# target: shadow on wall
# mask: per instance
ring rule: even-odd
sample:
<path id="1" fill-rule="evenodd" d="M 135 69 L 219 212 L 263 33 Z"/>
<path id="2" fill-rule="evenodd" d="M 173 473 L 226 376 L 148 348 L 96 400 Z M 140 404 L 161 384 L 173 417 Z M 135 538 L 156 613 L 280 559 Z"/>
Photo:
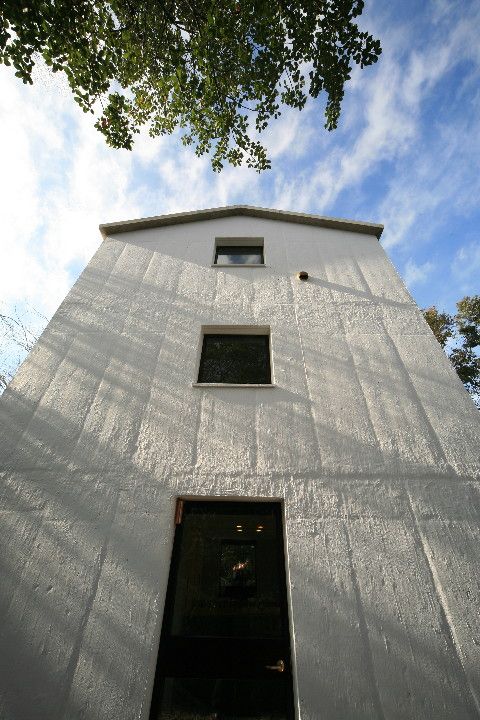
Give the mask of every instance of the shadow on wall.
<path id="1" fill-rule="evenodd" d="M 92 266 L 84 273 L 0 403 L 4 419 L 1 530 L 5 552 L 2 559 L 0 676 L 5 688 L 0 710 L 2 719 L 137 718 L 149 699 L 172 536 L 173 497 L 196 486 L 200 495 L 285 496 L 288 519 L 288 546 L 302 719 L 318 717 L 319 707 L 328 719 L 410 717 L 475 718 L 468 676 L 462 666 L 423 547 L 407 490 L 398 476 L 399 467 L 420 475 L 433 469 L 439 449 L 434 447 L 425 467 L 420 457 L 378 436 L 378 423 L 363 392 L 370 372 L 394 396 L 405 389 L 405 372 L 392 379 L 389 366 L 364 369 L 362 377 L 351 351 L 337 352 L 342 342 L 318 345 L 319 334 L 304 334 L 303 360 L 298 363 L 299 337 L 288 324 L 274 333 L 276 371 L 284 381 L 268 400 L 254 391 L 247 400 L 223 390 L 214 396 L 191 388 L 185 378 L 194 378 L 198 338 L 191 332 L 211 314 L 215 298 L 182 281 L 185 264 L 113 242 L 114 273 Z M 336 388 L 348 395 L 355 386 L 366 431 L 358 434 L 348 406 L 338 423 L 321 393 L 330 372 L 345 381 Z M 259 306 L 251 311 L 254 320 L 276 310 Z M 425 442 L 431 447 L 427 418 L 420 415 L 417 422 L 425 424 Z M 303 460 L 290 472 L 300 444 Z M 382 474 L 391 481 L 378 484 L 371 479 Z M 364 459 L 364 467 L 355 467 L 354 458 Z M 327 477 L 335 469 L 336 487 Z"/>

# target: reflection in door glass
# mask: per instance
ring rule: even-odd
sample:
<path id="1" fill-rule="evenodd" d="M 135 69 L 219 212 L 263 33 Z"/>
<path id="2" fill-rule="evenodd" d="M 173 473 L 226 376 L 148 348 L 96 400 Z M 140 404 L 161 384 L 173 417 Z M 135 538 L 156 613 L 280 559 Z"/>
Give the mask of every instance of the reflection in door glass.
<path id="1" fill-rule="evenodd" d="M 274 514 L 223 514 L 199 511 L 184 516 L 182 532 L 182 555 L 179 564 L 172 623 L 172 634 L 178 636 L 251 637 L 277 637 L 282 633 L 280 606 L 280 590 L 276 543 L 276 528 Z"/>
<path id="2" fill-rule="evenodd" d="M 229 540 L 223 540 L 221 546 L 220 591 L 220 595 L 224 597 L 241 598 L 254 597 L 256 593 L 256 548 L 255 543 Z"/>

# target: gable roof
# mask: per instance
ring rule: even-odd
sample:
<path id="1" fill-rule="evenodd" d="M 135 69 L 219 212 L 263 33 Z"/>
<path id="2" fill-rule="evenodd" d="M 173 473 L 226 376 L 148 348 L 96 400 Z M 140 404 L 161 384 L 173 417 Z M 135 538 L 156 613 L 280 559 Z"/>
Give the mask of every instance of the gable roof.
<path id="1" fill-rule="evenodd" d="M 232 205 L 223 207 L 163 215 L 131 220 L 100 224 L 99 228 L 103 238 L 108 236 L 131 231 L 221 218 L 232 216 L 248 216 L 308 225 L 372 235 L 379 239 L 383 231 L 384 225 L 359 221 L 326 217 L 318 215 L 301 213 L 243 205 Z"/>

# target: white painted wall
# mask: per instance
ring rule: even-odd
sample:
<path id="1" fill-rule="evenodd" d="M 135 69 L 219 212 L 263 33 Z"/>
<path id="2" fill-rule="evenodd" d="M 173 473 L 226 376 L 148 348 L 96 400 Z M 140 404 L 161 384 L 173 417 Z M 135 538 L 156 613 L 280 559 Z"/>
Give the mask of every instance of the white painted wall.
<path id="1" fill-rule="evenodd" d="M 284 498 L 299 713 L 300 720 L 431 720 L 480 718 L 479 539 L 479 415 L 376 239 L 371 236 L 249 217 L 232 217 L 121 234 L 105 241 L 60 308 L 0 402 L 1 540 L 4 551 L 1 588 L 0 718 L 7 720 L 133 720 L 148 716 L 173 533 L 173 502 L 178 495 Z M 202 324 L 267 324 L 271 326 L 276 389 L 193 388 Z M 211 268 L 214 238 L 221 235 L 264 236 L 267 268 Z M 294 279 L 301 268 L 310 272 L 308 283 Z"/>

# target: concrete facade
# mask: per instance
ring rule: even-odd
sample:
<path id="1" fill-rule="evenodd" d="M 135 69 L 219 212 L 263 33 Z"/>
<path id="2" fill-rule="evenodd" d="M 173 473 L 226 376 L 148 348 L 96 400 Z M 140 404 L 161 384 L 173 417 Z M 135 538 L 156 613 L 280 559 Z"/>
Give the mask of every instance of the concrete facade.
<path id="1" fill-rule="evenodd" d="M 1 720 L 144 720 L 148 717 L 173 535 L 176 497 L 276 498 L 284 500 L 287 562 L 297 713 L 298 720 L 464 720 L 480 717 L 480 658 L 479 589 L 480 525 L 480 416 L 377 240 L 365 226 L 318 225 L 244 212 L 130 229 L 103 227 L 106 237 L 0 401 L 1 539 L 2 552 L 0 685 Z M 202 325 L 269 325 L 276 388 L 194 388 Z M 215 237 L 264 237 L 266 267 L 211 267 Z M 299 269 L 310 273 L 307 283 L 295 279 Z"/>

